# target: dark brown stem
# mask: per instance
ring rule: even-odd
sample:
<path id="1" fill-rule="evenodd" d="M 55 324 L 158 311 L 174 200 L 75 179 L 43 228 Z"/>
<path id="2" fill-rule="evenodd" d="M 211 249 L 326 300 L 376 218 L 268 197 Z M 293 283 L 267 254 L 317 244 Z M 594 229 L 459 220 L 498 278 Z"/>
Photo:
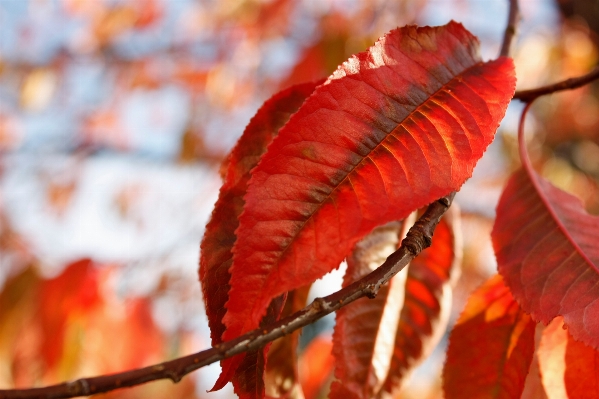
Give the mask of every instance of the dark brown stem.
<path id="1" fill-rule="evenodd" d="M 509 56 L 512 43 L 517 31 L 520 19 L 519 5 L 517 0 L 509 0 L 509 11 L 507 24 L 504 32 L 504 36 L 499 56 Z"/>
<path id="2" fill-rule="evenodd" d="M 263 329 L 255 330 L 237 338 L 201 352 L 152 366 L 115 374 L 81 379 L 71 382 L 40 388 L 16 390 L 0 390 L 0 399 L 67 398 L 90 395 L 125 387 L 129 387 L 160 379 L 170 379 L 174 382 L 180 381 L 183 376 L 204 366 L 238 354 L 260 348 L 274 340 L 312 323 L 321 318 L 362 297 L 375 297 L 380 287 L 401 270 L 424 249 L 430 246 L 433 233 L 440 219 L 452 203 L 455 193 L 451 193 L 429 205 L 425 212 L 412 227 L 398 250 L 389 256 L 381 266 L 368 275 L 352 284 L 328 296 L 316 299 L 304 309 Z"/>
<path id="3" fill-rule="evenodd" d="M 534 89 L 518 91 L 515 94 L 513 98 L 528 103 L 543 95 L 550 94 L 555 92 L 573 89 L 581 87 L 599 78 L 599 64 L 587 74 L 579 77 L 571 78 L 565 80 L 557 83 L 541 87 Z"/>

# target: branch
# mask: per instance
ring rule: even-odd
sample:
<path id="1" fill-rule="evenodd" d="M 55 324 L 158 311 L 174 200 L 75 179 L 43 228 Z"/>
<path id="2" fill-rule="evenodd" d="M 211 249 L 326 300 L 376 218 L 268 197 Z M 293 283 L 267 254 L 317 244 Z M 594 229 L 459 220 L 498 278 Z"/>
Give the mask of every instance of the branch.
<path id="1" fill-rule="evenodd" d="M 543 95 L 550 94 L 555 92 L 573 89 L 581 87 L 595 80 L 599 79 L 599 65 L 587 74 L 579 77 L 571 78 L 565 80 L 557 83 L 541 87 L 534 89 L 517 91 L 512 99 L 517 99 L 526 103 L 530 103 L 537 98 Z"/>
<path id="2" fill-rule="evenodd" d="M 520 15 L 519 8 L 517 0 L 509 0 L 509 11 L 507 25 L 504 32 L 504 36 L 499 56 L 509 56 L 512 43 L 517 31 L 520 19 Z"/>
<path id="3" fill-rule="evenodd" d="M 389 256 L 381 266 L 368 275 L 352 284 L 328 296 L 316 299 L 304 309 L 263 329 L 255 330 L 233 340 L 225 342 L 204 351 L 155 365 L 116 374 L 81 379 L 71 382 L 40 388 L 16 390 L 0 390 L 0 399 L 67 398 L 90 395 L 125 387 L 129 387 L 160 379 L 170 379 L 176 383 L 185 375 L 204 366 L 241 353 L 257 349 L 274 340 L 312 323 L 319 319 L 364 296 L 374 298 L 381 286 L 387 282 L 423 250 L 430 246 L 433 233 L 440 219 L 452 203 L 455 191 L 429 205 L 425 212 L 412 227 L 398 250 Z"/>

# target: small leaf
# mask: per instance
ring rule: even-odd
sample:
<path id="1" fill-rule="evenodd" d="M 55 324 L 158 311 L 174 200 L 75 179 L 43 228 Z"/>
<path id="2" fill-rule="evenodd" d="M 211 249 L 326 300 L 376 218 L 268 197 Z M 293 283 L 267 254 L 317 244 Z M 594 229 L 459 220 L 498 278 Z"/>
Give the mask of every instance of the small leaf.
<path id="1" fill-rule="evenodd" d="M 446 399 L 461 398 L 519 398 L 522 394 L 526 377 L 532 360 L 534 349 L 535 323 L 518 305 L 500 276 L 493 276 L 469 298 L 465 309 L 451 333 L 446 361 L 443 372 L 443 387 Z"/>
<path id="2" fill-rule="evenodd" d="M 458 208 L 451 208 L 436 228 L 431 247 L 424 251 L 386 285 L 381 287 L 375 299 L 362 298 L 338 311 L 335 329 L 333 350 L 337 363 L 335 373 L 336 380 L 331 387 L 331 398 L 368 398 L 384 396 L 383 391 L 391 393 L 399 387 L 403 379 L 419 362 L 427 357 L 446 330 L 451 303 L 451 286 L 456 276 L 456 267 L 461 259 L 461 243 L 457 229 Z M 402 224 L 394 223 L 378 227 L 357 244 L 351 256 L 347 258 L 348 266 L 344 286 L 349 284 L 378 267 L 397 247 L 399 240 L 416 219 L 412 218 Z"/>
<path id="3" fill-rule="evenodd" d="M 242 355 L 227 359 L 223 363 L 223 371 L 217 382 L 217 386 L 221 380 L 226 383 L 229 379 L 233 382 L 234 391 L 240 399 L 261 399 L 265 397 L 265 391 L 264 376 L 266 364 L 266 355 L 271 347 L 272 343 L 268 343 L 265 347 L 246 352 Z M 272 300 L 267 312 L 261 323 L 262 328 L 278 320 L 286 302 L 287 295 L 282 295 Z"/>
<path id="4" fill-rule="evenodd" d="M 350 58 L 323 85 L 319 86 L 282 129 L 252 173 L 234 248 L 234 261 L 231 267 L 231 290 L 224 321 L 227 329 L 222 337 L 231 339 L 257 327 L 272 297 L 310 283 L 337 267 L 356 242 L 378 225 L 405 218 L 409 213 L 459 188 L 471 174 L 474 166 L 492 139 L 514 91 L 515 83 L 513 62 L 505 57 L 483 64 L 478 56 L 478 40 L 459 24 L 453 22 L 443 27 L 407 27 L 391 31 L 367 51 Z"/>
<path id="5" fill-rule="evenodd" d="M 578 199 L 558 189 L 540 177 L 529 167 L 528 171 L 522 169 L 514 173 L 501 196 L 497 209 L 497 216 L 492 233 L 493 243 L 498 263 L 498 269 L 523 309 L 531 314 L 533 318 L 546 324 L 556 316 L 561 315 L 572 336 L 595 348 L 599 348 L 599 245 L 599 217 L 587 214 Z"/>

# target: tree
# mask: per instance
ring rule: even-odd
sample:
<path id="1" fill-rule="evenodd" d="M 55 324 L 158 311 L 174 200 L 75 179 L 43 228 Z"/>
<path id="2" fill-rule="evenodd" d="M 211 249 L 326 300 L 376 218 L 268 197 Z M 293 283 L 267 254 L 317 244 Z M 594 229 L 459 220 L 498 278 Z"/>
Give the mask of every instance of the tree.
<path id="1" fill-rule="evenodd" d="M 296 382 L 273 358 L 293 359 L 298 336 L 288 334 L 338 309 L 333 351 L 338 361 L 331 396 L 375 397 L 398 387 L 416 360 L 423 358 L 447 326 L 444 296 L 449 288 L 460 251 L 451 218 L 441 219 L 493 137 L 511 98 L 526 102 L 519 129 L 519 149 L 523 167 L 511 177 L 499 202 L 492 237 L 501 277 L 493 277 L 473 294 L 452 333 L 444 373 L 444 389 L 447 397 L 521 396 L 535 351 L 535 325 L 557 319 L 543 331 L 537 357 L 546 389 L 551 373 L 561 373 L 562 389 L 570 397 L 587 394 L 594 389 L 594 374 L 580 374 L 579 359 L 595 360 L 598 336 L 594 313 L 597 254 L 594 242 L 599 224 L 573 198 L 536 174 L 529 160 L 524 139 L 524 118 L 534 99 L 553 92 L 579 87 L 599 78 L 598 68 L 585 76 L 536 89 L 516 92 L 513 64 L 507 57 L 518 19 L 517 4 L 513 0 L 500 58 L 483 64 L 477 53 L 477 39 L 454 21 L 442 27 L 406 27 L 391 31 L 368 50 L 348 60 L 328 80 L 294 86 L 275 95 L 258 111 L 223 167 L 224 184 L 202 243 L 200 272 L 214 349 L 139 370 L 28 391 L 4 391 L 5 398 L 21 395 L 85 395 L 165 377 L 177 382 L 184 374 L 220 359 L 223 370 L 215 389 L 232 380 L 239 397 L 263 397 L 265 389 L 280 395 L 294 391 Z M 349 259 L 344 288 L 302 310 L 308 284 L 337 266 L 345 256 Z M 408 215 L 429 204 L 407 234 Z M 543 387 L 533 372 L 527 386 Z M 387 256 L 402 235 L 406 235 L 398 250 Z M 387 362 L 383 375 L 377 368 L 381 362 Z M 560 332 L 561 323 L 568 327 L 568 333 Z M 381 342 L 388 355 L 380 355 Z"/>

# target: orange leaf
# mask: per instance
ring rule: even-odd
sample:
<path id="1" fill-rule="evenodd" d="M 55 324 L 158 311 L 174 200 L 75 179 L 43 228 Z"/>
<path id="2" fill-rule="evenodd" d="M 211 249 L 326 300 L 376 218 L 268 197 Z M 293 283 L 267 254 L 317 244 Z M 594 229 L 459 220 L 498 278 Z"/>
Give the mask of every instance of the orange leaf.
<path id="1" fill-rule="evenodd" d="M 535 323 L 518 305 L 500 276 L 496 275 L 490 279 L 470 297 L 465 309 L 451 333 L 446 361 L 443 372 L 443 387 L 446 399 L 459 398 L 518 398 L 522 394 L 526 377 L 531 363 L 534 350 Z"/>
<path id="2" fill-rule="evenodd" d="M 330 379 L 335 361 L 332 355 L 332 343 L 329 338 L 315 337 L 309 344 L 300 356 L 299 367 L 299 376 L 305 399 L 316 399 L 323 396 L 321 394 L 326 383 Z"/>
<path id="3" fill-rule="evenodd" d="M 400 386 L 402 381 L 413 368 L 430 354 L 446 330 L 451 303 L 451 288 L 461 256 L 460 240 L 456 229 L 458 213 L 455 207 L 448 213 L 437 226 L 431 247 L 414 259 L 406 269 L 391 280 L 389 285 L 382 286 L 375 299 L 362 298 L 338 311 L 335 329 L 333 352 L 337 361 L 335 372 L 336 381 L 332 384 L 330 398 L 369 398 L 382 395 L 384 391 L 391 393 Z M 376 229 L 357 245 L 352 255 L 348 259 L 348 269 L 344 284 L 349 284 L 379 266 L 398 244 L 398 224 L 390 224 Z M 413 225 L 414 219 L 404 221 L 403 236 L 407 227 Z"/>

